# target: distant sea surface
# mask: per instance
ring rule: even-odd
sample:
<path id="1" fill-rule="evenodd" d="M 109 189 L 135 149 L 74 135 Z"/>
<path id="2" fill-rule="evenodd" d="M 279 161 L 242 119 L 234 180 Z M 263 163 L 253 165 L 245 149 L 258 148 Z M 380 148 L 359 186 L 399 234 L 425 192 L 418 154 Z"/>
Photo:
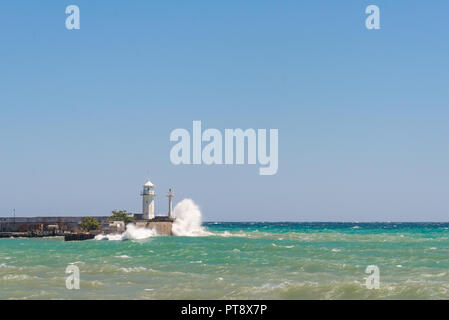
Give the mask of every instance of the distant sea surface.
<path id="1" fill-rule="evenodd" d="M 0 239 L 0 299 L 449 299 L 449 223 L 204 223 L 204 227 L 210 234 L 196 237 L 156 236 L 141 240 L 64 242 L 61 238 L 31 239 Z M 80 290 L 66 290 L 66 266 L 73 263 L 80 268 Z M 365 287 L 365 268 L 370 265 L 376 265 L 380 271 L 380 289 L 370 289 Z"/>

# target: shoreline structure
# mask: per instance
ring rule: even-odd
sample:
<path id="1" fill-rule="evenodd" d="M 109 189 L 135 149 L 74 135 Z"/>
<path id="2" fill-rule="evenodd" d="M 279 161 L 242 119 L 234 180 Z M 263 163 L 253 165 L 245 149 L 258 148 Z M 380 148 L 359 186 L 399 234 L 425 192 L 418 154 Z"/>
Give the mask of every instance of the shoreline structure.
<path id="1" fill-rule="evenodd" d="M 90 239 L 99 234 L 111 234 L 125 231 L 126 227 L 122 221 L 111 221 L 109 216 L 89 216 L 97 219 L 100 225 L 99 229 L 88 232 L 83 232 L 80 226 L 81 222 L 88 216 L 42 216 L 44 217 L 0 217 L 0 238 L 21 237 L 38 237 L 63 236 L 68 240 L 83 240 Z M 156 230 L 158 235 L 173 235 L 172 230 L 172 226 L 175 219 L 173 213 L 172 202 L 173 194 L 171 187 L 166 195 L 169 199 L 168 208 L 168 215 L 154 215 L 154 197 L 156 196 L 153 183 L 147 180 L 140 195 L 142 196 L 142 213 L 133 213 L 135 227 L 152 229 Z"/>

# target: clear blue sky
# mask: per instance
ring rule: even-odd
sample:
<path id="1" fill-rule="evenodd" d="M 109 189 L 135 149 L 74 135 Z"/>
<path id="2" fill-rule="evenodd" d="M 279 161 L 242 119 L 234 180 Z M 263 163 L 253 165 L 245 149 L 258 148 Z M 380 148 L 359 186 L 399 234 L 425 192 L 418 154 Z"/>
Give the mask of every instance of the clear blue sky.
<path id="1" fill-rule="evenodd" d="M 19 216 L 54 215 L 106 215 L 113 209 L 141 210 L 140 188 L 149 174 L 159 193 L 156 212 L 166 212 L 166 199 L 162 196 L 170 185 L 175 186 L 176 202 L 188 196 L 200 205 L 207 221 L 234 221 L 249 220 L 272 221 L 449 221 L 449 32 L 449 1 L 311 1 L 235 1 L 59 1 L 17 1 L 0 2 L 0 216 L 10 216 L 15 207 Z M 191 128 L 193 120 L 201 120 L 205 128 L 279 128 L 279 170 L 276 176 L 258 176 L 258 166 L 174 166 L 169 162 L 170 132 L 176 128 Z M 379 5 L 381 12 L 381 30 L 371 32 L 365 28 L 365 7 L 370 4 Z M 79 5 L 81 12 L 81 30 L 69 31 L 65 28 L 65 7 L 72 4 Z"/>

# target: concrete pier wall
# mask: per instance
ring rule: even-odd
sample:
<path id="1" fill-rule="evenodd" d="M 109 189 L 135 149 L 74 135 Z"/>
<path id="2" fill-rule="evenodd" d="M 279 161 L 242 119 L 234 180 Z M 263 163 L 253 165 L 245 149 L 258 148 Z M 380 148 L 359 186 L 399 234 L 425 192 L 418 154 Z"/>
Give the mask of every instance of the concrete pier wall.
<path id="1" fill-rule="evenodd" d="M 160 235 L 172 235 L 172 226 L 173 222 L 171 221 L 158 221 L 145 220 L 141 221 L 136 221 L 135 223 L 137 228 L 138 227 L 143 228 L 156 229 L 157 234 Z"/>
<path id="2" fill-rule="evenodd" d="M 68 231 L 75 232 L 80 230 L 79 224 L 84 217 L 83 216 L 75 217 L 67 217 L 55 216 L 53 217 L 19 217 L 15 218 L 9 217 L 0 217 L 0 232 L 40 232 L 48 230 L 48 226 L 52 226 L 57 225 L 60 231 Z M 109 217 L 107 216 L 93 216 L 101 223 L 107 221 Z"/>

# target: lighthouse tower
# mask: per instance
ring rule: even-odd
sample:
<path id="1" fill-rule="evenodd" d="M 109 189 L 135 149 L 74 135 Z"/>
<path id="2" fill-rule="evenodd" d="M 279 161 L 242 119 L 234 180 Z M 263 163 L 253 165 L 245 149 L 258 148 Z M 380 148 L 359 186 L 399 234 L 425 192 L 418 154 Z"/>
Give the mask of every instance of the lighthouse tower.
<path id="1" fill-rule="evenodd" d="M 155 195 L 154 186 L 149 179 L 144 185 L 143 188 L 141 195 L 143 198 L 143 206 L 142 211 L 144 220 L 145 219 L 153 219 L 154 217 L 154 199 Z"/>
<path id="2" fill-rule="evenodd" d="M 169 208 L 168 217 L 172 219 L 174 218 L 173 214 L 172 201 L 173 196 L 174 198 L 174 193 L 173 193 L 171 188 L 170 188 L 168 193 L 165 195 L 168 197 L 169 201 Z"/>

